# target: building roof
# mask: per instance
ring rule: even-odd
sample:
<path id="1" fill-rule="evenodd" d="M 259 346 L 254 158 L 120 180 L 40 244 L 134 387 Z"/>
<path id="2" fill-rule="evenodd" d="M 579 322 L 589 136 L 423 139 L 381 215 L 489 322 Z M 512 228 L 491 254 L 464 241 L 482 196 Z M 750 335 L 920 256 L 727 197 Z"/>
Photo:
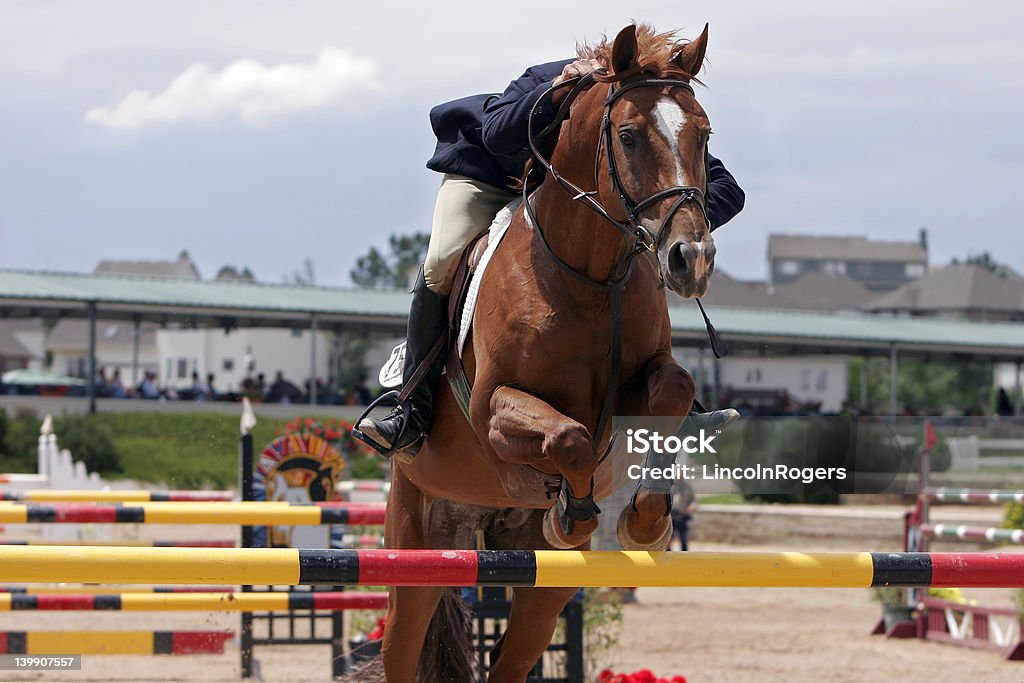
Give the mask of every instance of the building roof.
<path id="1" fill-rule="evenodd" d="M 176 261 L 141 261 L 119 260 L 102 260 L 95 269 L 94 274 L 114 274 L 157 277 L 184 278 L 194 280 L 200 280 L 199 274 L 187 251 L 182 251 Z"/>
<path id="2" fill-rule="evenodd" d="M 9 315 L 59 315 L 84 318 L 87 302 L 95 302 L 102 319 L 141 319 L 162 322 L 185 321 L 188 325 L 235 326 L 309 325 L 313 314 L 321 325 L 346 325 L 392 332 L 405 330 L 411 295 L 401 290 L 368 290 L 229 282 L 212 282 L 116 276 L 26 272 L 0 269 L 0 312 Z M 782 311 L 708 306 L 709 316 L 728 343 L 762 349 L 769 344 L 782 352 L 816 350 L 857 353 L 886 352 L 893 346 L 924 353 L 965 353 L 1017 359 L 1024 358 L 1024 325 L 881 316 L 864 314 Z M 695 303 L 686 301 L 670 304 L 673 337 L 680 342 L 707 343 L 704 323 Z"/>
<path id="3" fill-rule="evenodd" d="M 10 315 L 38 316 L 44 313 L 67 317 L 85 317 L 88 303 L 97 302 L 100 318 L 107 320 L 131 320 L 137 315 L 143 320 L 162 324 L 174 322 L 189 326 L 231 326 L 286 325 L 294 327 L 308 325 L 311 315 L 316 315 L 321 324 L 358 323 L 395 330 L 405 328 L 410 295 L 404 291 L 266 284 L 240 281 L 210 281 L 118 275 L 36 272 L 0 269 L 0 310 L 8 310 Z"/>
<path id="4" fill-rule="evenodd" d="M 774 234 L 769 236 L 768 253 L 769 261 L 780 259 L 848 261 L 860 261 L 927 262 L 928 256 L 926 247 L 919 241 L 887 241 L 871 240 L 862 236 L 823 236 Z"/>
<path id="5" fill-rule="evenodd" d="M 936 354 L 974 354 L 986 357 L 1024 360 L 1024 324 L 927 318 L 894 317 L 850 312 L 831 313 L 720 308 L 707 311 L 716 329 L 728 344 L 734 347 L 742 345 L 762 350 L 767 346 L 800 352 L 819 351 L 825 353 L 887 353 L 893 346 L 902 351 Z M 673 336 L 676 341 L 708 345 L 705 325 L 696 305 L 688 302 L 670 305 Z"/>
<path id="6" fill-rule="evenodd" d="M 764 307 L 781 309 L 792 308 L 797 308 L 796 304 L 777 290 L 771 291 L 767 290 L 767 283 L 763 281 L 741 281 L 720 270 L 716 270 L 711 279 L 706 296 L 701 299 L 707 305 L 717 307 L 722 306 L 752 308 L 760 308 Z M 671 294 L 672 300 L 681 300 L 677 295 Z"/>
<path id="7" fill-rule="evenodd" d="M 7 326 L 0 325 L 0 357 L 10 359 L 14 358 L 21 359 L 32 359 L 35 355 L 20 342 L 14 334 L 14 330 Z M 1 323 L 7 321 L 0 321 Z"/>
<path id="8" fill-rule="evenodd" d="M 774 285 L 774 291 L 780 299 L 792 302 L 791 308 L 797 309 L 826 311 L 849 310 L 860 310 L 863 305 L 875 297 L 876 293 L 866 288 L 860 283 L 846 275 L 833 275 L 818 271 L 812 271 L 791 282 Z"/>
<path id="9" fill-rule="evenodd" d="M 968 312 L 985 311 L 1007 313 L 1024 312 L 1024 278 L 1009 268 L 1001 265 L 994 272 L 983 266 L 974 264 L 955 264 L 932 270 L 924 276 L 876 298 L 866 304 L 864 308 L 871 311 L 901 311 L 927 313 L 947 312 L 951 311 Z"/>

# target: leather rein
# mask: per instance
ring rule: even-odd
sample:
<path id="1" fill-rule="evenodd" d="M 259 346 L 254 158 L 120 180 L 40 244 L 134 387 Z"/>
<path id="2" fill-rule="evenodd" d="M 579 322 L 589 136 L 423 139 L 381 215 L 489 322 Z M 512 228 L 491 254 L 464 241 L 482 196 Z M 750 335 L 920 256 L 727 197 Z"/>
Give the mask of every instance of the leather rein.
<path id="1" fill-rule="evenodd" d="M 656 260 L 656 253 L 674 214 L 687 202 L 696 202 L 709 229 L 705 191 L 698 187 L 681 185 L 660 190 L 638 202 L 633 200 L 622 182 L 612 145 L 611 108 L 626 92 L 643 87 L 674 87 L 683 88 L 693 94 L 692 86 L 687 81 L 679 79 L 649 78 L 621 84 L 625 79 L 644 73 L 642 66 L 617 74 L 608 74 L 603 68 L 582 77 L 551 86 L 531 106 L 528 124 L 528 142 L 533 157 L 572 197 L 618 229 L 627 243 L 632 242 L 632 246 L 613 268 L 607 280 L 603 282 L 591 278 L 578 271 L 556 254 L 547 240 L 530 199 L 529 170 L 522 184 L 524 208 L 545 252 L 564 272 L 573 278 L 609 296 L 611 319 L 611 347 L 610 370 L 605 398 L 593 437 L 599 443 L 611 416 L 621 373 L 623 330 L 622 298 L 637 258 L 641 253 L 648 253 Z M 596 197 L 599 190 L 586 191 L 561 175 L 536 145 L 568 119 L 571 105 L 584 90 L 598 82 L 611 84 L 605 101 L 597 152 L 595 156 L 595 188 L 599 187 L 597 178 L 603 146 L 606 158 L 608 176 L 626 214 L 626 220 L 621 221 L 612 216 Z M 533 120 L 539 103 L 557 89 L 572 86 L 561 103 L 552 122 L 536 135 L 533 131 Z M 642 212 L 656 204 L 674 196 L 674 201 L 654 235 L 641 224 L 639 217 Z M 698 298 L 698 302 L 712 339 L 712 349 L 716 347 L 717 336 Z M 610 444 L 601 461 L 611 452 Z"/>

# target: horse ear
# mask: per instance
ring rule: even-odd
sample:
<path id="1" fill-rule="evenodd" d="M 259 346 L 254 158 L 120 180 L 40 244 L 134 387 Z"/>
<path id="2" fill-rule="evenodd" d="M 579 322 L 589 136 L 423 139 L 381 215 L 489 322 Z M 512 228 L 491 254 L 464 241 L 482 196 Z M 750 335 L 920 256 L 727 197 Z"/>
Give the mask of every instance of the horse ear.
<path id="1" fill-rule="evenodd" d="M 672 59 L 673 63 L 681 69 L 684 73 L 689 74 L 692 78 L 696 76 L 702 68 L 706 52 L 708 37 L 708 24 L 706 23 L 703 31 L 699 37 L 693 41 L 683 46 Z"/>
<path id="2" fill-rule="evenodd" d="M 629 25 L 622 29 L 615 38 L 613 44 L 611 60 L 611 65 L 613 73 L 619 73 L 627 70 L 636 64 L 638 49 L 635 25 Z"/>

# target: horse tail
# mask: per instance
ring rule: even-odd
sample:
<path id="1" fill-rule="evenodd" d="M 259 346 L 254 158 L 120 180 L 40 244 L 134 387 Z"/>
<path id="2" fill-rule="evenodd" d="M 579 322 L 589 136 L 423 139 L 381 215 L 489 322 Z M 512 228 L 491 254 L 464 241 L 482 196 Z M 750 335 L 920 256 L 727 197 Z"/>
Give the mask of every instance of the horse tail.
<path id="1" fill-rule="evenodd" d="M 469 607 L 455 588 L 447 588 L 444 592 L 427 630 L 420 659 L 418 680 L 424 683 L 440 681 L 463 682 L 469 683 L 476 680 L 476 663 L 470 611 Z"/>
<path id="2" fill-rule="evenodd" d="M 469 606 L 459 595 L 457 589 L 449 588 L 444 591 L 426 632 L 418 666 L 417 683 L 472 683 L 477 680 L 475 655 Z M 382 661 L 379 655 L 349 673 L 340 679 L 346 683 L 386 683 Z"/>

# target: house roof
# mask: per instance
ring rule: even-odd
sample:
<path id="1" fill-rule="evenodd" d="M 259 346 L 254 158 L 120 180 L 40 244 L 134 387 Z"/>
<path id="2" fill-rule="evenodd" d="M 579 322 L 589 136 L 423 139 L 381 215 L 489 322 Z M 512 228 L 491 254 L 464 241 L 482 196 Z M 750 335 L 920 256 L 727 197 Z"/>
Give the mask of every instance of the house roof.
<path id="1" fill-rule="evenodd" d="M 865 305 L 865 310 L 882 311 L 939 312 L 946 311 L 975 311 L 1024 312 L 1024 278 L 1009 268 L 1001 265 L 994 272 L 981 265 L 969 264 L 955 264 L 933 270 L 920 278 L 872 300 Z"/>
<path id="2" fill-rule="evenodd" d="M 769 236 L 768 253 L 769 260 L 784 259 L 850 261 L 865 261 L 928 262 L 927 250 L 920 242 L 890 241 L 870 240 L 862 236 L 822 236 L 773 234 Z"/>
<path id="3" fill-rule="evenodd" d="M 182 251 L 176 261 L 160 261 L 103 260 L 96 267 L 93 273 L 102 274 L 114 274 L 157 277 L 184 278 L 194 280 L 199 280 L 200 276 L 187 251 Z"/>
<path id="4" fill-rule="evenodd" d="M 34 354 L 20 342 L 14 334 L 14 330 L 7 326 L 0 325 L 0 357 L 6 358 L 29 359 L 33 358 Z"/>
<path id="5" fill-rule="evenodd" d="M 79 318 L 61 318 L 46 337 L 45 344 L 46 349 L 51 351 L 66 350 L 79 350 L 88 346 L 88 320 Z M 131 345 L 134 327 L 131 322 L 98 320 L 97 325 L 97 343 Z M 139 341 L 141 347 L 154 346 L 158 327 L 152 323 L 146 323 L 140 326 L 141 333 Z"/>
<path id="6" fill-rule="evenodd" d="M 860 310 L 864 304 L 873 299 L 877 294 L 846 275 L 832 275 L 817 271 L 810 271 L 793 282 L 774 284 L 774 290 L 780 298 L 792 302 L 792 308 L 798 309 L 826 311 L 845 310 Z"/>
<path id="7" fill-rule="evenodd" d="M 778 309 L 797 308 L 794 302 L 777 290 L 769 291 L 764 281 L 741 281 L 720 270 L 716 270 L 711 279 L 707 293 L 702 299 L 705 304 L 716 307 L 722 306 L 752 308 L 760 308 L 764 307 Z M 672 300 L 679 300 L 678 296 L 671 294 Z"/>

